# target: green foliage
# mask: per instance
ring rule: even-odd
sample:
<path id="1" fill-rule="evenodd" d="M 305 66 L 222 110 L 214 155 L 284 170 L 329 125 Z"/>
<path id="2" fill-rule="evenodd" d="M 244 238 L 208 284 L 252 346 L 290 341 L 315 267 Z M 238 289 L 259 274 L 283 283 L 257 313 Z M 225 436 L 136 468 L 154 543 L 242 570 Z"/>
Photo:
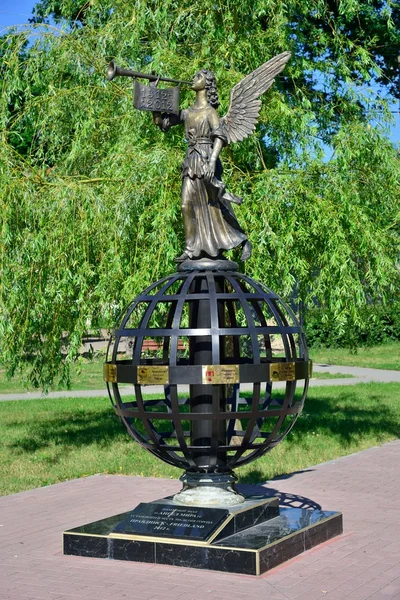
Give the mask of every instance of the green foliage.
<path id="1" fill-rule="evenodd" d="M 76 357 L 82 335 L 89 326 L 112 325 L 117 312 L 149 283 L 173 270 L 173 258 L 183 250 L 183 233 L 180 212 L 180 166 L 185 150 L 182 130 L 177 128 L 164 135 L 153 126 L 150 115 L 132 109 L 130 80 L 105 81 L 105 65 L 113 57 L 119 65 L 189 80 L 200 66 L 214 69 L 219 84 L 222 116 L 229 105 L 229 90 L 241 77 L 286 48 L 293 51 L 292 61 L 263 101 L 259 128 L 254 136 L 223 151 L 225 178 L 231 190 L 246 198 L 237 213 L 256 249 L 246 271 L 287 298 L 295 292 L 306 307 L 316 304 L 323 309 L 325 326 L 351 343 L 353 327 L 362 325 L 365 304 L 390 302 L 397 289 L 398 232 L 400 163 L 380 124 L 372 128 L 365 123 L 365 112 L 384 105 L 364 88 L 374 73 L 383 77 L 375 62 L 376 51 L 388 36 L 399 43 L 398 8 L 381 10 L 373 1 L 320 2 L 313 11 L 298 3 L 247 1 L 220 9 L 209 0 L 199 3 L 173 0 L 130 3 L 104 0 L 85 4 L 84 19 L 72 26 L 81 12 L 80 2 L 46 0 L 37 5 L 38 22 L 51 13 L 59 19 L 61 30 L 50 27 L 27 49 L 27 33 L 12 32 L 1 39 L 2 75 L 0 106 L 0 210 L 1 218 L 0 259 L 0 359 L 10 374 L 21 368 L 33 384 L 47 387 L 60 372 L 68 382 L 68 364 Z M 329 140 L 335 150 L 334 158 L 324 163 L 320 139 Z M 191 91 L 182 88 L 181 101 L 185 107 L 194 99 Z M 314 74 L 316 68 L 325 75 L 324 86 Z M 367 20 L 369 29 L 359 30 Z"/>
<path id="2" fill-rule="evenodd" d="M 362 313 L 362 319 L 353 329 L 351 333 L 352 337 L 352 343 L 353 347 L 370 346 L 389 343 L 393 341 L 400 341 L 400 308 L 398 304 L 394 304 L 386 307 L 380 306 L 366 306 Z M 310 347 L 339 347 L 348 345 L 348 337 L 343 334 L 335 335 L 336 332 L 324 321 L 324 311 L 317 308 L 309 310 L 305 317 L 305 326 L 307 337 L 307 341 Z"/>

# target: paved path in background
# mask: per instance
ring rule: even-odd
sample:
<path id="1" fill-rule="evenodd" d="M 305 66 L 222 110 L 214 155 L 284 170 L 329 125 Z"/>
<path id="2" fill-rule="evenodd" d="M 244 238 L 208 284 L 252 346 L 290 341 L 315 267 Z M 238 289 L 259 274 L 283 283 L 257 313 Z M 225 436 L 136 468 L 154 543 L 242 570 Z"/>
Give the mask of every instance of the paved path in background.
<path id="1" fill-rule="evenodd" d="M 376 382 L 400 382 L 400 371 L 375 369 L 321 364 L 314 364 L 314 371 L 323 372 L 334 374 L 352 375 L 352 378 L 322 379 L 310 379 L 310 387 L 323 386 L 354 385 L 359 383 Z M 52 399 L 78 397 L 82 398 L 99 397 L 107 396 L 107 392 L 105 388 L 97 390 L 64 391 L 50 392 L 45 396 L 40 392 L 0 394 L 0 401 L 23 400 L 46 398 Z M 130 395 L 134 394 L 133 386 L 120 387 L 121 395 Z M 147 386 L 145 391 L 149 394 L 159 393 L 160 388 L 155 386 Z M 285 382 L 278 382 L 273 385 L 275 389 L 285 388 Z M 188 392 L 189 386 L 180 386 L 181 392 Z M 244 384 L 240 388 L 251 390 L 251 385 Z"/>
<path id="2" fill-rule="evenodd" d="M 285 503 L 289 501 L 306 506 L 313 500 L 327 510 L 341 510 L 344 515 L 344 535 L 311 550 L 259 577 L 246 576 L 174 567 L 69 556 L 63 556 L 61 549 L 63 530 L 132 509 L 140 502 L 146 502 L 177 492 L 180 486 L 178 480 L 99 475 L 24 492 L 0 498 L 0 600 L 281 600 L 400 600 L 400 444 L 399 440 L 270 481 L 264 487 L 272 494 L 278 491 Z M 257 491 L 257 486 L 242 486 L 250 490 Z"/>
<path id="3" fill-rule="evenodd" d="M 355 378 L 359 378 L 365 381 L 392 382 L 400 382 L 400 371 L 368 368 L 346 366 L 325 364 L 314 364 L 314 371 L 323 372 L 327 372 L 333 374 L 338 374 L 351 375 Z M 336 380 L 330 380 L 333 384 Z"/>

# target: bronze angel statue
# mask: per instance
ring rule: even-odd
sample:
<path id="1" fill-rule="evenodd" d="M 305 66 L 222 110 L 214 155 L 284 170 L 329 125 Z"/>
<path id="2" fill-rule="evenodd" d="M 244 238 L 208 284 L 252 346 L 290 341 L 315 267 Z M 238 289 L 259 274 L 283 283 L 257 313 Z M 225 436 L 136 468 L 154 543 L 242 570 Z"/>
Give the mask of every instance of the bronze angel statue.
<path id="1" fill-rule="evenodd" d="M 185 238 L 185 249 L 175 262 L 208 258 L 215 259 L 223 257 L 223 252 L 242 246 L 241 260 L 245 261 L 251 256 L 252 246 L 246 234 L 239 224 L 232 208 L 232 204 L 241 204 L 243 199 L 227 191 L 222 179 L 222 166 L 218 156 L 225 145 L 245 139 L 254 131 L 261 107 L 260 97 L 272 84 L 276 76 L 282 71 L 290 57 L 290 52 L 284 52 L 262 65 L 233 87 L 230 97 L 230 106 L 227 114 L 221 119 L 217 111 L 219 103 L 215 75 L 207 69 L 199 70 L 194 77 L 191 88 L 196 92 L 195 104 L 189 108 L 179 111 L 178 115 L 157 112 L 153 112 L 153 122 L 165 132 L 175 125 L 184 124 L 188 146 L 182 169 L 182 209 Z"/>

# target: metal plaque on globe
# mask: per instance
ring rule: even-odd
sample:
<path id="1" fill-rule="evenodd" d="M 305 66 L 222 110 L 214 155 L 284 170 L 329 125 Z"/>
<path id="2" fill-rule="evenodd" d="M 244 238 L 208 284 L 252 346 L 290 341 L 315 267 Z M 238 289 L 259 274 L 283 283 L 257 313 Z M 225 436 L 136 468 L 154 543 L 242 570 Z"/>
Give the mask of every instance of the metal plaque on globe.
<path id="1" fill-rule="evenodd" d="M 108 363 L 103 364 L 103 378 L 106 382 L 115 383 L 117 382 L 117 365 Z"/>
<path id="2" fill-rule="evenodd" d="M 139 384 L 144 384 L 163 385 L 168 383 L 169 375 L 168 370 L 168 366 L 137 366 L 137 380 Z"/>
<path id="3" fill-rule="evenodd" d="M 202 384 L 232 384 L 240 382 L 239 375 L 239 365 L 204 365 L 202 368 Z"/>
<path id="4" fill-rule="evenodd" d="M 273 381 L 293 381 L 296 379 L 295 362 L 283 362 L 281 363 L 274 363 L 270 365 L 270 379 Z"/>

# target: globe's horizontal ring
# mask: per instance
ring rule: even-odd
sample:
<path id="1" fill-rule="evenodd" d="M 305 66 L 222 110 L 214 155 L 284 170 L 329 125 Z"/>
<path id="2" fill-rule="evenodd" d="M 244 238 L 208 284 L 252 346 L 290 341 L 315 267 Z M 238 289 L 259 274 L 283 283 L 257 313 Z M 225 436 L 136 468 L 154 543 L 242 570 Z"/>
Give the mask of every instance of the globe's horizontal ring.
<path id="1" fill-rule="evenodd" d="M 255 333 L 262 335 L 278 335 L 298 334 L 303 332 L 300 326 L 270 326 L 224 327 L 190 328 L 132 328 L 126 327 L 117 329 L 112 331 L 112 335 L 115 340 L 115 344 L 121 337 L 161 337 L 170 338 L 174 336 L 185 337 L 190 337 L 211 335 L 224 336 L 236 336 L 251 335 Z"/>
<path id="2" fill-rule="evenodd" d="M 221 412 L 216 415 L 204 412 L 198 413 L 179 413 L 182 421 L 212 421 L 216 420 L 221 421 L 232 421 L 232 420 L 248 418 L 250 412 L 250 408 L 249 411 L 237 411 Z M 154 422 L 161 420 L 164 421 L 173 421 L 176 417 L 170 412 L 154 412 L 145 410 L 147 418 Z M 258 419 L 262 419 L 278 417 L 282 417 L 282 407 L 274 409 L 267 408 L 258 410 L 256 415 Z M 120 416 L 131 418 L 140 418 L 139 410 L 122 408 L 116 405 L 113 410 Z M 285 415 L 296 415 L 299 411 L 301 403 L 285 409 Z"/>
<path id="3" fill-rule="evenodd" d="M 243 292 L 240 294 L 232 292 L 216 292 L 214 297 L 218 300 L 240 301 L 244 300 L 256 301 L 275 300 L 279 301 L 280 300 L 279 296 L 273 293 L 264 293 L 256 292 L 252 293 L 246 292 L 248 293 Z M 204 293 L 195 293 L 189 292 L 186 294 L 174 294 L 168 295 L 167 292 L 162 295 L 157 295 L 157 302 L 168 302 L 180 300 L 183 298 L 188 301 L 200 300 L 204 300 Z M 135 298 L 135 307 L 141 302 L 153 302 L 155 297 L 154 293 L 147 295 L 141 295 Z"/>
<path id="4" fill-rule="evenodd" d="M 152 365 L 134 365 L 129 361 L 121 361 L 117 363 L 108 362 L 104 364 L 103 374 L 104 380 L 110 383 L 127 383 L 144 385 L 189 384 L 225 384 L 286 381 L 293 381 L 301 379 L 308 379 L 312 374 L 312 361 L 299 359 L 292 361 L 279 361 L 260 364 L 214 365 L 188 365 L 180 366 Z"/>
<path id="5" fill-rule="evenodd" d="M 240 444 L 234 444 L 230 445 L 222 445 L 218 447 L 218 452 L 232 452 L 234 453 L 241 448 Z M 167 453 L 167 454 L 175 452 L 182 452 L 182 448 L 178 445 L 161 445 L 161 451 Z M 265 447 L 265 442 L 259 441 L 261 442 L 251 442 L 246 445 L 246 450 L 257 450 L 261 449 Z M 160 449 L 154 442 L 148 441 L 140 441 L 141 446 L 147 449 L 156 451 Z M 209 451 L 211 446 L 195 446 L 187 445 L 187 450 L 196 452 L 203 451 Z M 276 446 L 282 439 L 278 439 L 271 442 L 272 448 Z"/>

